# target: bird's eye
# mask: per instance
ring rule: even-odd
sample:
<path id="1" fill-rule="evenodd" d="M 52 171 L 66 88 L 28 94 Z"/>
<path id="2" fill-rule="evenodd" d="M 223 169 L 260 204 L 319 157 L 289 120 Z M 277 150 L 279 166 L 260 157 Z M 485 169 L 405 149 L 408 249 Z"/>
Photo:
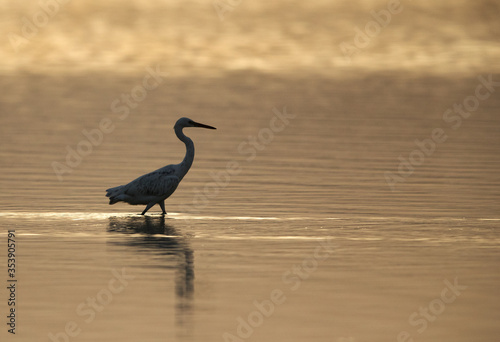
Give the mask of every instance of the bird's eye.
<path id="1" fill-rule="evenodd" d="M 195 123 L 191 120 L 190 119 L 189 124 L 193 125 L 191 124 L 193 124 Z"/>

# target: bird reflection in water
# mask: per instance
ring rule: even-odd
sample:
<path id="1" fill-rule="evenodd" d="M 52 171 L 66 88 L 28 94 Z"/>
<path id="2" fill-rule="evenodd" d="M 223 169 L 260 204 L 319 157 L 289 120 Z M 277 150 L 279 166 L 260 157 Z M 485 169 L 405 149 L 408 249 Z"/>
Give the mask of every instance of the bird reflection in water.
<path id="1" fill-rule="evenodd" d="M 110 242 L 118 245 L 122 245 L 134 247 L 141 251 L 153 250 L 155 254 L 167 258 L 169 262 L 163 263 L 158 267 L 164 267 L 170 269 L 175 269 L 176 275 L 175 280 L 176 296 L 178 300 L 176 307 L 176 312 L 177 326 L 184 329 L 183 334 L 189 334 L 192 329 L 190 322 L 191 311 L 192 307 L 192 299 L 194 291 L 194 259 L 193 252 L 186 237 L 178 233 L 174 227 L 170 224 L 165 224 L 165 216 L 155 217 L 148 216 L 144 217 L 130 216 L 132 217 L 109 217 L 108 231 L 126 234 L 141 234 L 141 236 L 134 236 L 127 239 Z"/>

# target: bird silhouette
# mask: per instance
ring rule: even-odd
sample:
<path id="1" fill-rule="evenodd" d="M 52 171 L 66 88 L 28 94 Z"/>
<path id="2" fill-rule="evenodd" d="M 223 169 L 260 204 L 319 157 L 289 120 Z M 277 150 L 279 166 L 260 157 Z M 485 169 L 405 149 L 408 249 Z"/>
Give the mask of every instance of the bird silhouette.
<path id="1" fill-rule="evenodd" d="M 180 182 L 190 169 L 194 159 L 194 142 L 182 132 L 184 127 L 200 127 L 210 129 L 217 129 L 214 127 L 196 122 L 188 118 L 184 117 L 178 120 L 174 126 L 175 135 L 186 145 L 186 155 L 181 163 L 168 165 L 157 170 L 141 176 L 127 184 L 107 189 L 106 195 L 109 199 L 110 205 L 120 202 L 125 202 L 135 206 L 141 204 L 147 206 L 141 214 L 142 216 L 152 207 L 156 204 L 159 204 L 162 210 L 162 215 L 166 214 L 164 200 L 172 195 Z"/>

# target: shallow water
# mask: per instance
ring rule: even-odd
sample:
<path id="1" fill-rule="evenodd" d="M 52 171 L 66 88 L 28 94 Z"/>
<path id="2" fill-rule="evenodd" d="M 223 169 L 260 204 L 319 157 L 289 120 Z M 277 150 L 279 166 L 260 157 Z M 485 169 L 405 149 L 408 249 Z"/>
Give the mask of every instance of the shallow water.
<path id="1" fill-rule="evenodd" d="M 3 225 L 15 229 L 18 241 L 19 337 L 23 340 L 46 340 L 49 333 L 61 335 L 69 321 L 77 325 L 72 340 L 147 341 L 220 341 L 231 334 L 243 339 L 265 341 L 314 339 L 320 341 L 380 341 L 395 340 L 402 330 L 421 341 L 447 341 L 494 340 L 498 329 L 499 236 L 496 221 L 469 219 L 421 219 L 378 217 L 333 217 L 329 219 L 295 218 L 276 218 L 203 217 L 176 215 L 171 217 L 75 213 L 30 214 L 24 212 L 2 216 Z M 442 308 L 437 304 L 424 328 L 421 315 L 410 324 L 409 319 L 412 314 L 440 297 L 448 281 L 459 285 L 459 296 Z M 118 293 L 112 293 L 109 282 L 115 278 L 113 271 L 126 275 L 124 285 Z M 265 315 L 258 313 L 255 301 L 263 305 Z M 86 302 L 89 297 L 98 300 L 95 308 Z M 239 328 L 242 320 L 251 328 Z"/>
<path id="2" fill-rule="evenodd" d="M 294 341 L 362 342 L 391 341 L 497 341 L 499 333 L 500 191 L 500 145 L 499 88 L 496 84 L 475 106 L 476 89 L 488 78 L 500 83 L 497 6 L 493 1 L 403 3 L 405 9 L 348 63 L 338 45 L 353 40 L 355 27 L 363 27 L 372 18 L 369 11 L 385 9 L 386 1 L 314 1 L 301 4 L 278 2 L 241 2 L 221 22 L 211 2 L 69 2 L 17 52 L 9 46 L 1 51 L 0 129 L 0 214 L 2 255 L 6 254 L 7 229 L 16 231 L 16 337 L 10 336 L 4 323 L 0 340 L 37 341 Z M 143 206 L 108 205 L 105 189 L 125 183 L 145 173 L 182 160 L 185 148 L 174 135 L 172 126 L 181 115 L 218 128 L 214 130 L 185 129 L 196 145 L 195 164 L 166 204 L 168 215 L 162 218 L 156 205 L 142 218 Z M 20 30 L 20 20 L 39 11 L 39 1 L 2 4 L 0 31 L 3 37 Z M 8 315 L 7 259 L 0 266 L 5 281 L 0 289 L 0 315 Z M 159 77 L 157 86 L 144 92 L 140 89 L 151 72 Z M 457 104 L 475 107 L 459 118 L 454 110 Z"/>
<path id="3" fill-rule="evenodd" d="M 441 120 L 442 111 L 473 89 L 478 79 L 415 79 L 402 90 L 399 76 L 377 75 L 391 95 L 380 99 L 379 82 L 370 76 L 361 80 L 277 79 L 248 74 L 244 76 L 266 86 L 254 88 L 225 109 L 217 109 L 211 94 L 237 95 L 238 76 L 189 83 L 178 79 L 170 92 L 152 94 L 126 121 L 115 120 L 116 128 L 60 182 L 50 164 L 55 161 L 65 163 L 66 145 L 75 148 L 83 138 L 82 129 L 94 129 L 99 120 L 111 115 L 101 108 L 120 91 L 84 77 L 64 78 L 61 83 L 76 87 L 78 96 L 52 102 L 61 91 L 53 77 L 42 77 L 42 85 L 22 90 L 31 103 L 10 103 L 6 96 L 2 103 L 19 116 L 2 117 L 2 191 L 0 221 L 5 229 L 15 229 L 17 237 L 18 303 L 17 339 L 24 341 L 50 340 L 49 333 L 64 341 L 65 328 L 74 335 L 69 341 L 156 341 L 307 340 L 344 342 L 397 340 L 405 332 L 419 341 L 494 341 L 498 335 L 499 231 L 499 184 L 497 95 L 491 97 L 459 130 L 453 131 Z M 179 112 L 186 112 L 199 121 L 218 127 L 217 131 L 187 129 L 198 151 L 192 169 L 166 204 L 168 215 L 162 220 L 157 206 L 150 210 L 151 217 L 140 217 L 143 208 L 122 203 L 109 207 L 103 189 L 124 183 L 170 162 L 180 162 L 184 151 L 170 127 Z M 415 148 L 414 139 L 425 139 L 435 127 L 443 127 L 451 137 L 392 191 L 384 177 L 384 172 L 397 172 L 399 155 L 409 155 Z M 297 116 L 251 159 L 237 147 L 270 125 L 274 106 Z M 467 287 L 451 302 L 439 301 L 448 281 Z M 115 294 L 108 287 L 115 277 L 113 270 L 133 277 Z M 183 86 L 198 94 L 210 83 L 214 88 L 190 103 Z M 432 304 L 431 315 L 424 319 L 419 310 Z M 228 162 L 238 163 L 238 173 L 229 174 Z M 263 305 L 266 315 L 259 314 L 254 300 Z M 328 249 L 315 258 L 316 250 L 326 244 Z M 308 91 L 308 102 L 296 99 Z M 211 172 L 221 174 L 218 186 Z M 254 96 L 263 100 L 255 110 Z M 81 113 L 67 117 L 66 109 Z M 121 83 L 134 84 L 133 80 L 125 77 Z M 86 303 L 97 297 L 95 308 Z M 93 100 L 78 98 L 90 93 Z M 279 90 L 286 87 L 289 98 Z M 8 298 L 4 285 L 1 296 Z M 49 112 L 47 100 L 54 104 Z"/>

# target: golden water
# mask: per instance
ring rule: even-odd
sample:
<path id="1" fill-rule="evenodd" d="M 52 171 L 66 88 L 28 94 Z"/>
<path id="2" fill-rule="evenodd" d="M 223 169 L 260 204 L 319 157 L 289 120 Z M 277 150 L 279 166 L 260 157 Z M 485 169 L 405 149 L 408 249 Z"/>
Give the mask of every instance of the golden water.
<path id="1" fill-rule="evenodd" d="M 348 61 L 339 46 L 354 42 L 356 32 L 389 6 L 387 1 L 234 2 L 221 21 L 211 1 L 138 1 L 66 2 L 17 49 L 9 40 L 12 34 L 22 36 L 24 17 L 32 23 L 41 9 L 39 1 L 0 2 L 0 31 L 5 40 L 0 52 L 0 147 L 0 219 L 3 229 L 1 247 L 6 255 L 6 229 L 16 230 L 18 284 L 16 337 L 10 336 L 4 323 L 1 340 L 50 341 L 49 333 L 71 341 L 331 341 L 337 342 L 396 341 L 406 333 L 417 341 L 496 341 L 499 331 L 499 250 L 500 149 L 499 86 L 477 89 L 488 77 L 499 83 L 498 5 L 493 1 L 401 2 L 400 12 Z M 108 205 L 104 190 L 183 158 L 185 148 L 175 137 L 172 126 L 181 115 L 218 128 L 214 131 L 191 128 L 184 131 L 196 144 L 196 160 L 174 195 L 165 202 L 168 214 L 163 220 L 154 206 L 149 217 L 140 217 L 143 206 Z M 2 317 L 7 316 L 7 257 L 0 264 L 3 277 L 0 310 Z M 441 133 L 430 152 L 424 154 L 415 142 L 433 140 L 433 132 Z M 473 105 L 478 105 L 460 120 L 454 104 Z M 448 283 L 467 287 L 452 299 Z M 413 158 L 412 173 L 399 166 Z M 96 308 L 88 305 L 87 298 L 97 298 Z M 391 187 L 386 176 L 400 177 Z M 129 276 L 120 284 L 115 272 Z M 420 308 L 430 310 L 426 319 Z"/>

